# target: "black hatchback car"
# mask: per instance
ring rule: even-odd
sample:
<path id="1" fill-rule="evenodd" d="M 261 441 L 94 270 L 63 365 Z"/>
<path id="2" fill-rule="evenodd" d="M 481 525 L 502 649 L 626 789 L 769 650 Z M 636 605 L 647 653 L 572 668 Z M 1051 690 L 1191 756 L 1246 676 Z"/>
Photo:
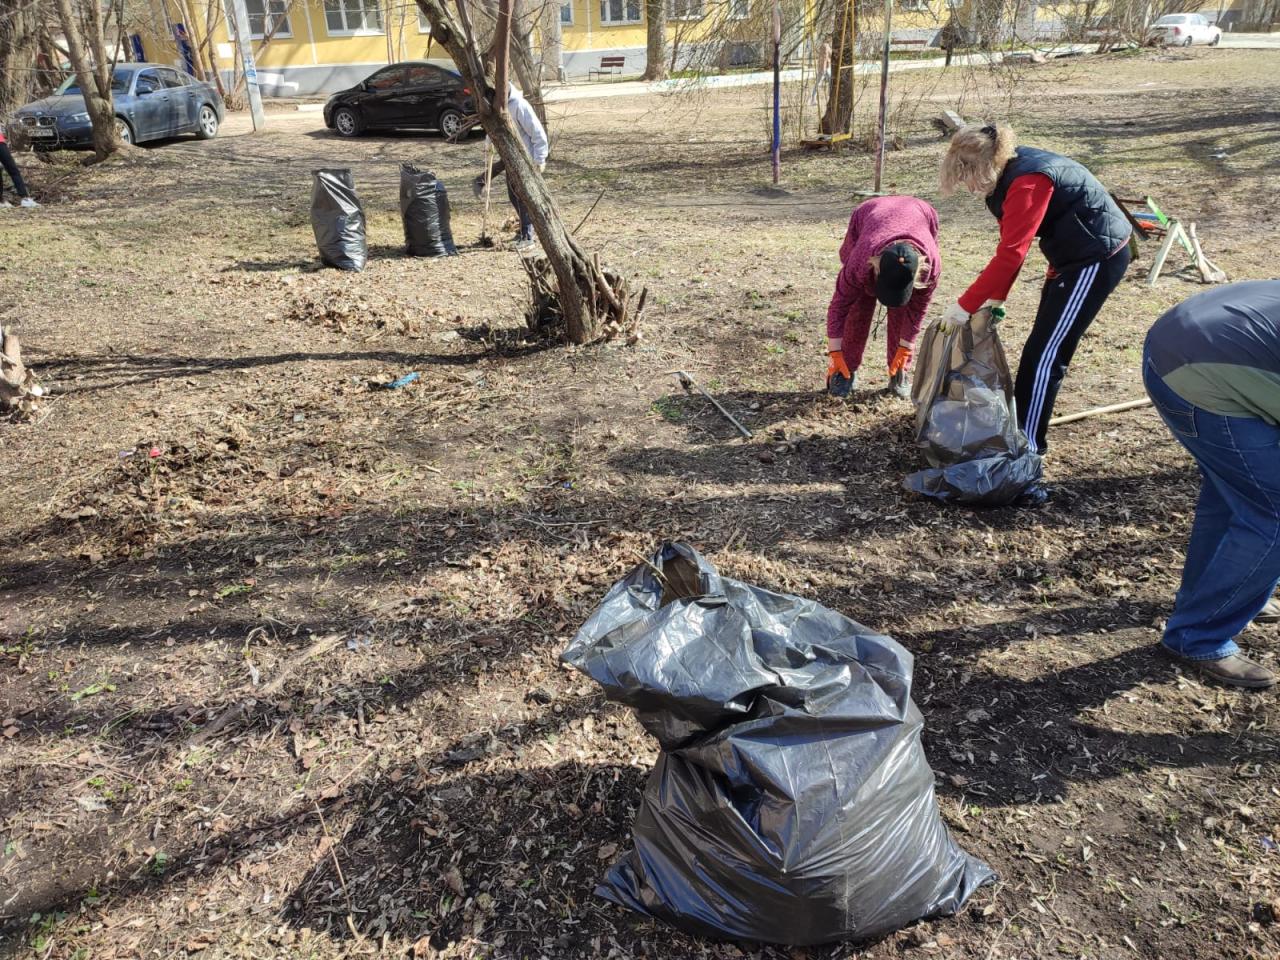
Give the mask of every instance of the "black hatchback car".
<path id="1" fill-rule="evenodd" d="M 420 129 L 438 129 L 446 139 L 454 139 L 463 131 L 467 117 L 475 112 L 471 92 L 459 73 L 424 61 L 406 61 L 381 68 L 356 86 L 331 96 L 324 107 L 325 125 L 345 137 L 354 137 L 371 130 Z"/>

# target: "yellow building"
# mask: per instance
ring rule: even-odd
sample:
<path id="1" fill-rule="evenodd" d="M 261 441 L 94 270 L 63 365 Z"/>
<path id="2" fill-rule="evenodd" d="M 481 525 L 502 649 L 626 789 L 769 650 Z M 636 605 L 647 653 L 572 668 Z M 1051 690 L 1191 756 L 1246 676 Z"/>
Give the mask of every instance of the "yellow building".
<path id="1" fill-rule="evenodd" d="M 427 23 L 411 0 L 246 0 L 259 85 L 266 96 L 301 96 L 328 93 L 350 87 L 390 61 L 427 58 L 450 62 L 440 47 L 432 47 Z M 668 43 L 678 70 L 714 56 L 721 67 L 767 62 L 771 0 L 668 0 Z M 176 64 L 200 76 L 213 68 L 229 79 L 236 61 L 232 32 L 228 29 L 222 0 L 149 0 L 149 6 L 133 26 L 130 45 L 135 59 Z M 637 75 L 645 69 L 646 27 L 642 0 L 564 0 L 560 10 L 563 73 L 572 79 L 600 67 L 601 57 L 624 57 L 623 75 Z M 948 0 L 895 0 L 895 36 L 920 37 L 928 43 L 945 19 Z M 800 25 L 816 0 L 783 0 L 796 11 L 790 46 L 808 54 Z M 713 29 L 717 36 L 730 38 L 708 55 L 706 37 Z"/>

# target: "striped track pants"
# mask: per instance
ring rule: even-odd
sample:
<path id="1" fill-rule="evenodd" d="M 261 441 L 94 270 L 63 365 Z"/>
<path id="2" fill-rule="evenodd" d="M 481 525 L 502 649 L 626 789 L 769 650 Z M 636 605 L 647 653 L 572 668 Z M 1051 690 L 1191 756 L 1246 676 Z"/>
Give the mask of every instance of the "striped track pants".
<path id="1" fill-rule="evenodd" d="M 1080 340 L 1111 293 L 1123 277 L 1131 258 L 1127 245 L 1107 259 L 1066 271 L 1045 282 L 1034 326 L 1023 348 L 1015 383 L 1015 393 L 1019 423 L 1037 452 L 1044 453 L 1048 448 L 1046 432 L 1059 388 Z"/>

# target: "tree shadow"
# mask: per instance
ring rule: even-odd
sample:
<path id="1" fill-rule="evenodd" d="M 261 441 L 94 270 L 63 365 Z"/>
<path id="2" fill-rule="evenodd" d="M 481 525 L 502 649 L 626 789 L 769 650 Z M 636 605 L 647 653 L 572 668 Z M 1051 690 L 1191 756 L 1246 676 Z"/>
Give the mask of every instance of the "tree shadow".
<path id="1" fill-rule="evenodd" d="M 226 274 L 232 274 L 240 272 L 271 273 L 292 273 L 296 272 L 315 273 L 328 269 L 316 257 L 290 257 L 266 260 L 238 260 L 233 264 L 222 268 L 219 272 Z"/>
<path id="2" fill-rule="evenodd" d="M 443 367 L 466 367 L 483 360 L 488 353 L 448 354 L 414 353 L 396 350 L 311 351 L 229 357 L 187 357 L 172 355 L 113 354 L 109 355 L 41 356 L 38 351 L 31 350 L 32 357 L 37 358 L 42 376 L 50 381 L 49 393 L 53 396 L 94 393 L 126 386 L 312 361 L 348 362 L 353 363 L 374 362 L 401 367 L 424 365 Z M 82 384 L 66 382 L 86 379 L 92 381 Z"/>

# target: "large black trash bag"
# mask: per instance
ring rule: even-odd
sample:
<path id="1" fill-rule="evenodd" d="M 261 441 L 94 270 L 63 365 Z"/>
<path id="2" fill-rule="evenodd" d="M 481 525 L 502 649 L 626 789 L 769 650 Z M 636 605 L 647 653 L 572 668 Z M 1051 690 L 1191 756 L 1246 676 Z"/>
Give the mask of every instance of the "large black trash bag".
<path id="1" fill-rule="evenodd" d="M 1015 502 L 1042 478 L 1042 462 L 1018 426 L 1012 376 L 997 329 L 1004 309 L 983 307 L 962 329 L 944 335 L 937 320 L 924 333 L 913 386 L 913 399 L 916 405 L 916 442 L 929 466 L 904 478 L 906 489 L 940 501 L 975 506 L 1003 506 Z"/>
<path id="2" fill-rule="evenodd" d="M 410 256 L 439 257 L 458 254 L 451 232 L 447 190 L 430 171 L 422 171 L 410 164 L 401 164 L 400 204 L 407 252 Z"/>
<path id="3" fill-rule="evenodd" d="M 345 169 L 322 169 L 313 171 L 313 189 L 311 213 L 312 224 L 321 259 L 325 265 L 348 271 L 363 271 L 367 261 L 367 250 L 365 216 L 354 186 L 351 170 Z"/>
<path id="4" fill-rule="evenodd" d="M 913 657 L 899 644 L 811 601 L 774 593 L 722 577 L 689 546 L 670 542 L 612 589 L 563 654 L 563 659 L 601 685 L 609 699 L 631 706 L 663 751 L 649 778 L 634 824 L 634 847 L 613 866 L 596 894 L 699 935 L 801 945 L 877 937 L 920 918 L 953 914 L 994 872 L 956 847 L 938 815 L 933 776 L 920 742 L 922 716 L 910 699 Z"/>

